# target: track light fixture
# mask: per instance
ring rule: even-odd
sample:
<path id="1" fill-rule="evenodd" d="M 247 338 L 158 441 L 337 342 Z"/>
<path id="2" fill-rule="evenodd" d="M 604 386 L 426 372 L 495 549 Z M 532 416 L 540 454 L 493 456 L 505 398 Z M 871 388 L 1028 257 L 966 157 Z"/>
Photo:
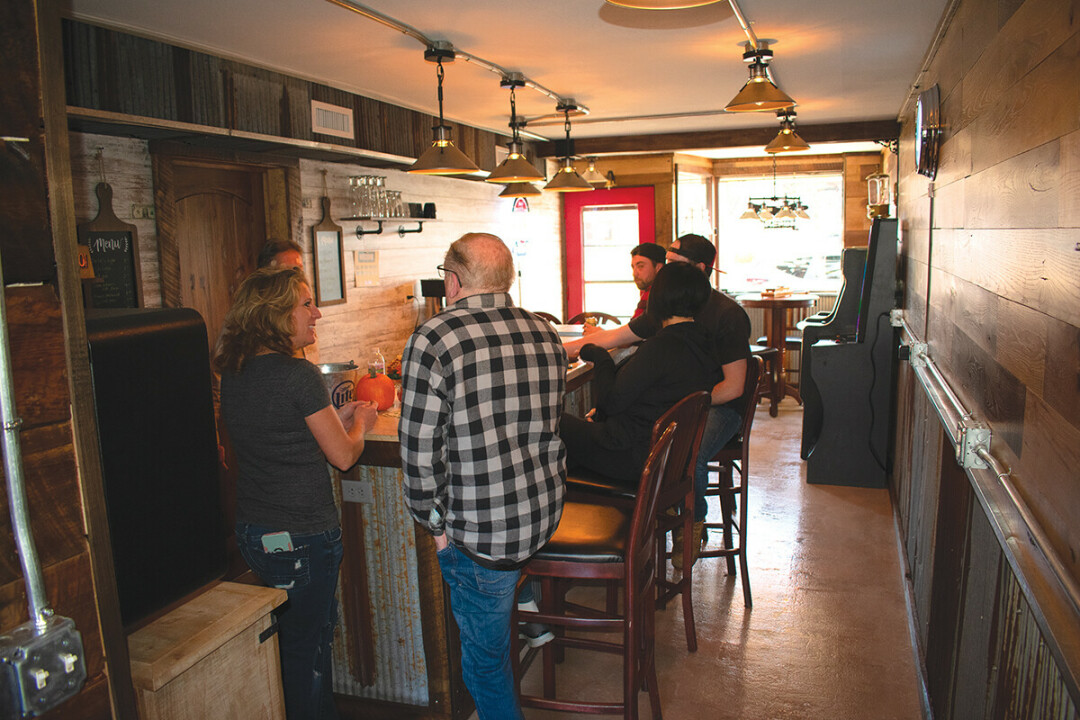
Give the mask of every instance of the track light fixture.
<path id="1" fill-rule="evenodd" d="M 494 183 L 527 183 L 543 181 L 544 177 L 525 157 L 522 150 L 523 146 L 519 134 L 520 123 L 516 115 L 516 107 L 515 88 L 524 86 L 524 78 L 518 73 L 513 73 L 503 77 L 499 85 L 510 90 L 511 117 L 510 124 L 512 131 L 512 140 L 508 143 L 509 155 L 485 180 Z"/>
<path id="2" fill-rule="evenodd" d="M 775 153 L 801 151 L 809 150 L 810 146 L 795 132 L 795 111 L 791 109 L 777 110 L 777 116 L 780 120 L 781 128 L 778 134 L 764 149 L 766 153 Z"/>
<path id="3" fill-rule="evenodd" d="M 444 75 L 443 62 L 453 62 L 455 53 L 450 43 L 437 43 L 427 47 L 424 57 L 427 61 L 436 63 L 437 67 L 439 123 L 433 127 L 434 135 L 433 143 L 407 171 L 411 173 L 437 175 L 449 175 L 475 172 L 479 169 L 465 154 L 455 147 L 450 137 L 451 128 L 444 123 L 443 114 L 443 79 Z"/>
<path id="4" fill-rule="evenodd" d="M 756 48 L 747 41 L 742 59 L 749 64 L 749 79 L 741 90 L 724 108 L 729 112 L 751 112 L 783 109 L 792 107 L 796 104 L 794 100 L 776 86 L 769 74 L 768 65 L 774 55 L 766 42 L 760 41 Z"/>
<path id="5" fill-rule="evenodd" d="M 557 192 L 571 192 L 590 191 L 595 188 L 578 174 L 573 165 L 573 147 L 570 136 L 571 127 L 570 118 L 570 113 L 577 109 L 575 104 L 570 100 L 560 103 L 556 109 L 564 114 L 564 125 L 566 136 L 565 154 L 562 159 L 562 166 L 544 189 Z"/>

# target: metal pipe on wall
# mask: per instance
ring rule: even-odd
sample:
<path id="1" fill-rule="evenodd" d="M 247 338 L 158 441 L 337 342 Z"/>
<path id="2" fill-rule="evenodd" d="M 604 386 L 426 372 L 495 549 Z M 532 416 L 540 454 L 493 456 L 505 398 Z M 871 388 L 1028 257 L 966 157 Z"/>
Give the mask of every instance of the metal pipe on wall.
<path id="1" fill-rule="evenodd" d="M 977 498 L 987 515 L 1002 549 L 1048 640 L 1047 645 L 1059 663 L 1063 679 L 1074 688 L 1080 687 L 1080 647 L 1076 647 L 1074 627 L 1080 620 L 1080 586 L 1069 571 L 1013 483 L 1010 469 L 990 452 L 988 438 L 983 446 L 974 447 L 973 453 L 985 464 L 985 468 L 966 465 L 965 469 Z M 951 443 L 957 450 L 958 464 L 965 425 L 974 419 L 974 415 L 966 409 L 930 356 L 926 343 L 902 320 L 902 343 L 908 348 L 913 371 L 942 422 Z"/>
<path id="2" fill-rule="evenodd" d="M 7 330 L 6 299 L 0 292 L 0 418 L 3 428 L 3 450 L 11 520 L 17 549 L 23 571 L 28 602 L 30 618 L 39 630 L 44 630 L 52 613 L 48 606 L 42 575 L 30 526 L 20 448 L 19 431 L 22 420 L 17 417 L 12 380 L 12 368 Z M 2 261 L 0 261 L 0 278 L 3 277 Z"/>

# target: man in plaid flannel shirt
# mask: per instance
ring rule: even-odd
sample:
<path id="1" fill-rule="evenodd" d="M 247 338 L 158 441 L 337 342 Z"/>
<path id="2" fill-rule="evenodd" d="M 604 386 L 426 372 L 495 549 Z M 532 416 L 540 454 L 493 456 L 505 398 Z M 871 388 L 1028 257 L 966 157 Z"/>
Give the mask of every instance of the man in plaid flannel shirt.
<path id="1" fill-rule="evenodd" d="M 413 517 L 433 534 L 442 575 L 450 589 L 451 606 L 461 633 L 463 676 L 482 720 L 521 718 L 510 663 L 511 640 L 510 621 L 521 566 L 552 536 L 562 513 L 565 472 L 565 448 L 557 432 L 565 386 L 567 355 L 552 325 L 513 304 L 508 292 L 514 278 L 513 256 L 502 241 L 491 234 L 468 233 L 451 245 L 440 270 L 444 276 L 448 307 L 421 325 L 408 340 L 402 359 L 403 396 L 399 432 L 406 502 Z"/>

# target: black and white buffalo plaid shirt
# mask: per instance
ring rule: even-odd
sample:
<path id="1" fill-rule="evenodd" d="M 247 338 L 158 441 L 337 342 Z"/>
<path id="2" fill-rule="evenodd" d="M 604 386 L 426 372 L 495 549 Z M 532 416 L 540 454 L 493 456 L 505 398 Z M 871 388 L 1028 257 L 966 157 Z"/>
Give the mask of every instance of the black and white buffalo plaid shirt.
<path id="1" fill-rule="evenodd" d="M 552 325 L 513 305 L 508 293 L 468 295 L 428 320 L 410 336 L 402 358 L 403 397 L 399 432 L 406 502 L 413 517 L 436 535 L 445 530 L 448 540 L 483 566 L 495 568 L 520 566 L 551 537 L 561 516 L 565 473 L 565 448 L 557 432 L 565 386 L 567 355 Z"/>

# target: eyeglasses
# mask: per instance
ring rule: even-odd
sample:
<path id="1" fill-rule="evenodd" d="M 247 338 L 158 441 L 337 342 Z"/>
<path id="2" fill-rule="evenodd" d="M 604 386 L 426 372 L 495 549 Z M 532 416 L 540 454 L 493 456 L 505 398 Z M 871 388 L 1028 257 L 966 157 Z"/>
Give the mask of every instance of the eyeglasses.
<path id="1" fill-rule="evenodd" d="M 441 279 L 445 279 L 447 274 L 452 274 L 456 276 L 460 284 L 460 277 L 457 272 L 442 265 L 437 266 L 438 275 Z"/>

